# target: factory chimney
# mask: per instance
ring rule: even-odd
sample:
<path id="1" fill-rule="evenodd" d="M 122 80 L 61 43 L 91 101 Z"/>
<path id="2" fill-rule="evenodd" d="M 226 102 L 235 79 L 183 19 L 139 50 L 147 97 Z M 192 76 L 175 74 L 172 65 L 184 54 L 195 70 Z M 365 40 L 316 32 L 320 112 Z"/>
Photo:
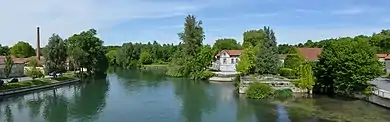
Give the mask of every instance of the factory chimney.
<path id="1" fill-rule="evenodd" d="M 40 29 L 41 28 L 37 27 L 37 44 L 36 51 L 36 55 L 38 62 L 40 59 Z"/>

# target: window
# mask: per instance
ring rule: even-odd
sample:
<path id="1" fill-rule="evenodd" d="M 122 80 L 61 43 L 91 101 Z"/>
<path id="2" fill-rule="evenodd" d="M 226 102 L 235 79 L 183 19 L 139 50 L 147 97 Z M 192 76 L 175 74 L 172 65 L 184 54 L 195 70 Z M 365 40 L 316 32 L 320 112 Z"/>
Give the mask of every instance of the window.
<path id="1" fill-rule="evenodd" d="M 236 63 L 238 63 L 238 58 L 234 59 L 236 60 Z"/>
<path id="2" fill-rule="evenodd" d="M 226 64 L 226 58 L 223 59 L 223 64 Z"/>
<path id="3" fill-rule="evenodd" d="M 231 64 L 234 64 L 234 59 L 231 59 Z"/>
<path id="4" fill-rule="evenodd" d="M 226 56 L 226 53 L 223 53 L 223 56 Z"/>

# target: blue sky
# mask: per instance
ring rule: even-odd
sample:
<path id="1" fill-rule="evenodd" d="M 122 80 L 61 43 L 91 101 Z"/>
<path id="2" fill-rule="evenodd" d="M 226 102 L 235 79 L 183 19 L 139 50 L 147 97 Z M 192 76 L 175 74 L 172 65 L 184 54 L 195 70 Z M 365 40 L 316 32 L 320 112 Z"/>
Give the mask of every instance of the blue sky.
<path id="1" fill-rule="evenodd" d="M 146 42 L 155 40 L 161 43 L 176 43 L 180 42 L 177 34 L 183 30 L 185 16 L 192 14 L 196 16 L 198 20 L 202 20 L 204 29 L 206 35 L 205 44 L 213 44 L 214 40 L 221 38 L 233 38 L 242 43 L 242 34 L 247 30 L 262 28 L 264 26 L 269 26 L 275 31 L 278 43 L 283 43 L 294 44 L 308 40 L 319 40 L 329 38 L 335 38 L 345 36 L 353 36 L 361 34 L 368 35 L 381 30 L 390 28 L 390 17 L 389 0 L 270 0 L 113 0 L 109 1 L 97 0 L 40 0 L 28 2 L 21 0 L 5 0 L 0 3 L 0 14 L 3 18 L 0 24 L 1 30 L 0 42 L 4 45 L 12 45 L 21 40 L 28 41 L 35 47 L 35 27 L 40 25 L 42 32 L 42 45 L 46 45 L 48 37 L 53 33 L 57 33 L 61 36 L 65 38 L 73 34 L 90 28 L 94 28 L 98 30 L 98 36 L 105 41 L 105 45 L 120 45 L 126 42 Z"/>

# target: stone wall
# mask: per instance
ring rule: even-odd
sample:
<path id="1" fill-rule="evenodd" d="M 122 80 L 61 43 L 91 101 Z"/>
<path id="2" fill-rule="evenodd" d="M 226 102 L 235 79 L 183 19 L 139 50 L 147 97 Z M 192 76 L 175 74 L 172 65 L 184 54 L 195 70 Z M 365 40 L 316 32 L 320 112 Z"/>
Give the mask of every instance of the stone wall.
<path id="1" fill-rule="evenodd" d="M 307 92 L 307 90 L 305 89 L 300 89 L 290 82 L 290 79 L 285 78 L 278 76 L 266 76 L 254 77 L 248 76 L 244 76 L 240 78 L 239 88 L 238 89 L 240 94 L 244 94 L 250 85 L 251 84 L 255 82 L 265 83 L 270 85 L 273 88 L 277 90 L 282 89 L 290 89 L 294 92 L 298 92 L 296 93 L 303 92 Z"/>
<path id="2" fill-rule="evenodd" d="M 24 71 L 24 66 L 26 65 L 22 64 L 14 64 L 12 68 L 11 73 L 9 77 L 20 77 L 25 76 Z M 5 65 L 0 65 L 0 78 L 5 78 L 5 74 L 4 71 Z"/>

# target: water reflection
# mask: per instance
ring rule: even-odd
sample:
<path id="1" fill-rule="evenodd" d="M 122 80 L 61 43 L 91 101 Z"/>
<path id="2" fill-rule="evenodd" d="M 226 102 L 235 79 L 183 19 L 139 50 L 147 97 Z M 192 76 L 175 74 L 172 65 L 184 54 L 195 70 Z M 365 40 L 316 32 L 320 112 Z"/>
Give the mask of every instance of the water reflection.
<path id="1" fill-rule="evenodd" d="M 4 98 L 0 104 L 0 111 L 4 111 L 4 116 L 0 116 L 0 120 L 3 120 L 7 122 L 34 122 L 34 121 L 38 122 L 42 121 L 55 122 L 78 121 L 89 121 L 93 120 L 98 117 L 100 112 L 104 107 L 106 99 L 106 93 L 108 90 L 109 83 L 105 80 L 95 80 L 86 82 L 81 85 L 71 86 L 40 92 L 33 93 L 21 96 L 14 97 L 8 98 Z M 88 87 L 84 86 L 88 85 Z"/>
<path id="2" fill-rule="evenodd" d="M 148 71 L 143 72 L 132 70 L 112 69 L 107 79 L 99 80 L 90 80 L 82 83 L 44 91 L 32 93 L 15 97 L 5 98 L 0 98 L 0 121 L 9 122 L 41 122 L 46 121 L 50 122 L 85 121 L 111 122 L 123 121 L 146 122 L 242 122 L 326 122 L 342 121 L 363 122 L 371 121 L 374 122 L 388 122 L 390 111 L 366 102 L 360 101 L 343 100 L 320 96 L 306 97 L 295 97 L 287 99 L 259 100 L 251 100 L 239 95 L 235 94 L 233 85 L 226 83 L 211 83 L 200 81 L 195 81 L 179 78 L 171 78 L 165 77 L 163 73 Z"/>
<path id="3" fill-rule="evenodd" d="M 181 113 L 182 115 L 183 121 L 188 122 L 201 122 L 202 120 L 202 116 L 203 114 L 207 114 L 213 111 L 214 111 L 216 104 L 216 97 L 214 96 L 210 96 L 210 92 L 209 94 L 207 90 L 207 85 L 205 82 L 199 81 L 194 81 L 183 79 L 171 79 L 173 82 L 175 90 L 175 93 L 182 103 Z"/>

